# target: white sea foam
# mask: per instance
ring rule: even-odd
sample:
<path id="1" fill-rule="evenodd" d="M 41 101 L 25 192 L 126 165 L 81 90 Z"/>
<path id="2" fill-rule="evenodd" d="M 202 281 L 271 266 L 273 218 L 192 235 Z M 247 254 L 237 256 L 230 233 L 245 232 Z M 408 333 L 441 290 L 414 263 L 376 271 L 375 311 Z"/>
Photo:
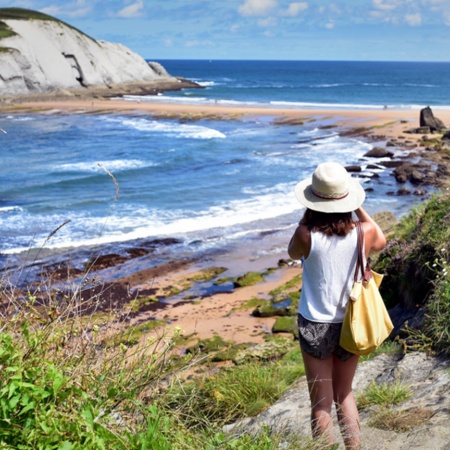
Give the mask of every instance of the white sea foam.
<path id="1" fill-rule="evenodd" d="M 120 119 L 123 125 L 140 131 L 158 133 L 163 133 L 169 136 L 174 137 L 197 139 L 205 139 L 226 138 L 225 134 L 217 130 L 205 126 L 188 124 L 179 124 L 178 122 L 168 121 L 161 121 L 149 120 L 138 118 L 127 118 L 125 119 Z M 113 120 L 120 120 L 118 119 L 110 119 Z"/>
<path id="2" fill-rule="evenodd" d="M 98 161 L 74 163 L 56 165 L 51 169 L 54 171 L 64 172 L 68 171 L 81 172 L 104 172 L 105 169 L 112 172 L 118 172 L 126 170 L 157 166 L 157 164 L 155 163 L 138 160 L 114 160 L 110 161 Z"/>
<path id="3" fill-rule="evenodd" d="M 3 213 L 9 213 L 15 211 L 23 211 L 23 209 L 21 207 L 17 206 L 7 206 L 3 207 L 0 207 L 0 214 Z"/>
<path id="4" fill-rule="evenodd" d="M 274 192 L 261 192 L 257 195 L 245 199 L 235 200 L 217 205 L 196 213 L 191 211 L 177 210 L 164 211 L 142 208 L 136 209 L 132 215 L 126 210 L 119 210 L 108 217 L 85 217 L 80 214 L 70 216 L 71 222 L 56 233 L 44 247 L 48 248 L 62 248 L 104 244 L 114 242 L 124 242 L 129 240 L 167 235 L 174 236 L 183 236 L 188 233 L 205 231 L 225 227 L 230 227 L 256 221 L 274 218 L 291 213 L 298 209 L 298 204 L 292 195 L 287 195 L 293 192 L 293 184 L 283 183 L 269 190 Z M 69 218 L 55 215 L 41 216 L 33 216 L 33 220 L 40 222 L 41 230 L 47 227 L 49 231 L 55 228 L 54 224 L 63 222 Z M 41 248 L 49 234 L 40 232 L 27 248 L 22 246 L 6 249 L 3 253 L 12 254 L 27 250 L 31 248 Z M 14 223 L 10 223 L 8 227 L 19 228 L 25 227 L 28 219 L 27 215 L 23 215 Z"/>

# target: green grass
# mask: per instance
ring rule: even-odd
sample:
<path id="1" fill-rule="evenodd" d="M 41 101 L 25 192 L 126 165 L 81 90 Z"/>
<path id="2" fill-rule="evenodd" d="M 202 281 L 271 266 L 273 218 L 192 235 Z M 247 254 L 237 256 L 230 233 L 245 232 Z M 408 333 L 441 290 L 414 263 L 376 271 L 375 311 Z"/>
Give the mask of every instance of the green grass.
<path id="1" fill-rule="evenodd" d="M 357 398 L 357 402 L 358 408 L 362 410 L 374 405 L 389 407 L 400 404 L 410 398 L 412 395 L 411 389 L 406 385 L 401 382 L 397 381 L 391 384 L 378 384 L 373 381 Z"/>
<path id="2" fill-rule="evenodd" d="M 240 418 L 254 416 L 275 402 L 288 388 L 297 379 L 305 373 L 302 365 L 284 360 L 276 363 L 251 363 L 241 366 L 230 368 L 220 371 L 217 375 L 197 378 L 190 382 L 180 384 L 175 381 L 162 396 L 163 407 L 168 408 L 168 414 L 175 413 L 181 416 L 188 429 L 204 429 L 212 424 L 221 425 L 234 422 Z"/>
<path id="3" fill-rule="evenodd" d="M 262 363 L 253 363 L 218 371 L 213 375 L 186 380 L 182 374 L 205 362 L 204 352 L 216 352 L 221 341 L 219 337 L 208 342 L 209 347 L 184 357 L 172 352 L 179 338 L 176 331 L 163 326 L 152 332 L 155 322 L 145 323 L 130 327 L 124 326 L 123 312 L 103 314 L 100 321 L 96 311 L 87 316 L 82 313 L 90 300 L 82 299 L 78 291 L 63 304 L 56 296 L 49 299 L 47 308 L 38 307 L 40 292 L 51 292 L 47 289 L 40 289 L 20 299 L 16 290 L 6 281 L 1 284 L 1 294 L 4 307 L 0 313 L 0 436 L 1 448 L 72 449 L 188 449 L 195 448 L 252 449 L 275 450 L 281 441 L 285 448 L 317 448 L 306 438 L 304 443 L 289 443 L 282 434 L 277 436 L 264 429 L 257 436 L 245 435 L 233 436 L 222 432 L 223 425 L 239 417 L 256 414 L 275 402 L 297 378 L 304 374 L 298 350 L 292 351 L 286 359 Z M 200 368 L 201 373 L 209 373 L 208 369 Z"/>
<path id="4" fill-rule="evenodd" d="M 386 275 L 380 288 L 381 293 L 389 308 L 398 304 L 411 310 L 416 310 L 420 307 L 425 309 L 426 314 L 424 323 L 415 335 L 425 337 L 425 341 L 431 341 L 432 351 L 450 354 L 450 275 L 448 269 L 450 262 L 450 252 L 448 247 L 450 240 L 450 195 L 448 190 L 435 195 L 428 201 L 413 210 L 401 220 L 395 228 L 393 237 L 389 241 L 387 246 L 378 259 L 374 269 Z M 416 349 L 420 348 L 417 342 L 412 344 Z"/>

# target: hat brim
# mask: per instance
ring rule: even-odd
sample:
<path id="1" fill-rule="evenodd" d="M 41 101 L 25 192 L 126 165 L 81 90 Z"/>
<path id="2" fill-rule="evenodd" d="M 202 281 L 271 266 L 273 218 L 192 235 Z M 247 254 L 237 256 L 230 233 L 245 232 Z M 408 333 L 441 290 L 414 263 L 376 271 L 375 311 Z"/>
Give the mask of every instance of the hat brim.
<path id="1" fill-rule="evenodd" d="M 358 181 L 353 178 L 349 177 L 349 192 L 346 197 L 339 199 L 324 199 L 317 196 L 312 192 L 312 176 L 298 183 L 295 188 L 295 195 L 297 199 L 301 204 L 310 209 L 316 211 L 330 213 L 342 213 L 355 211 L 357 209 L 362 205 L 365 199 L 366 195 L 364 190 Z"/>

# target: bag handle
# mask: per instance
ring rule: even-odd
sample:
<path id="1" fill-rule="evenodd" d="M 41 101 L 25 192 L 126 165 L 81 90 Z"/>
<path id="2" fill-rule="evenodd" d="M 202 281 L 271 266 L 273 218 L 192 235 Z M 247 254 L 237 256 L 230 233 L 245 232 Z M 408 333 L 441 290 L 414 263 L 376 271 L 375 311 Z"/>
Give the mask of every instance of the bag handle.
<path id="1" fill-rule="evenodd" d="M 358 281 L 358 272 L 361 271 L 361 277 L 363 282 L 367 283 L 370 279 L 372 275 L 370 265 L 368 259 L 367 262 L 366 267 L 364 267 L 364 259 L 363 255 L 364 241 L 364 230 L 360 221 L 356 221 L 355 225 L 357 230 L 357 262 L 355 270 L 354 278 L 354 282 Z"/>

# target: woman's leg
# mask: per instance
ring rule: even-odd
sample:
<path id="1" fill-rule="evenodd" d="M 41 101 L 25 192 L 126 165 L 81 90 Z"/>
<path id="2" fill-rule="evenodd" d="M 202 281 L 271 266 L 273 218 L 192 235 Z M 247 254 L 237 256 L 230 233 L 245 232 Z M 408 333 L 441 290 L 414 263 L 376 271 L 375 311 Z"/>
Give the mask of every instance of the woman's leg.
<path id="1" fill-rule="evenodd" d="M 333 384 L 332 380 L 333 370 L 333 357 L 322 359 L 316 358 L 308 354 L 302 348 L 302 352 L 311 403 L 311 423 L 312 433 L 314 437 L 324 436 L 328 444 L 334 443 L 333 428 L 333 422 L 331 413 L 333 402 Z"/>
<path id="2" fill-rule="evenodd" d="M 334 400 L 336 407 L 338 418 L 346 448 L 356 450 L 360 448 L 360 435 L 359 414 L 353 394 L 352 389 L 352 383 L 358 362 L 359 356 L 356 355 L 345 361 L 333 357 L 333 374 L 332 372 Z"/>

